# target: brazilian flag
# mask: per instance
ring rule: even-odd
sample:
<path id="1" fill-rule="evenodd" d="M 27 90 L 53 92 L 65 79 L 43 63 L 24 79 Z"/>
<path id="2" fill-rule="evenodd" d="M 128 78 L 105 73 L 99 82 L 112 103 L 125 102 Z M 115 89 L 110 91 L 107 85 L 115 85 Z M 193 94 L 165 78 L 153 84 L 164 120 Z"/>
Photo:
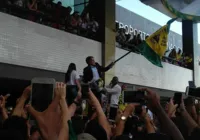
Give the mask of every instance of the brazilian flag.
<path id="1" fill-rule="evenodd" d="M 157 66 L 162 67 L 163 67 L 161 61 L 162 58 L 167 48 L 168 35 L 170 30 L 170 26 L 172 22 L 174 22 L 177 18 L 173 19 L 169 20 L 166 25 L 162 27 L 150 36 L 138 46 L 138 48 L 141 54 L 152 63 Z"/>

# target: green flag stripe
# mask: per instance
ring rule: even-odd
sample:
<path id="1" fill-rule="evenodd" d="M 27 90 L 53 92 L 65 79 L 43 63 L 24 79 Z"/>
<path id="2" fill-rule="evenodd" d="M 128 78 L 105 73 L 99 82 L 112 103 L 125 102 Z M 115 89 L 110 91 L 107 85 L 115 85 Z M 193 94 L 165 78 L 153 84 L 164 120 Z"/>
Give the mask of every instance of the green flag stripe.
<path id="1" fill-rule="evenodd" d="M 162 65 L 160 56 L 155 53 L 153 49 L 152 51 L 152 49 L 144 40 L 138 47 L 138 48 L 143 56 L 147 59 L 153 64 L 159 67 L 164 67 Z"/>
<path id="2" fill-rule="evenodd" d="M 200 16 L 193 15 L 187 14 L 180 12 L 173 7 L 173 6 L 169 4 L 167 0 L 161 0 L 162 3 L 173 16 L 180 18 L 183 20 L 191 20 L 195 22 L 200 22 Z"/>

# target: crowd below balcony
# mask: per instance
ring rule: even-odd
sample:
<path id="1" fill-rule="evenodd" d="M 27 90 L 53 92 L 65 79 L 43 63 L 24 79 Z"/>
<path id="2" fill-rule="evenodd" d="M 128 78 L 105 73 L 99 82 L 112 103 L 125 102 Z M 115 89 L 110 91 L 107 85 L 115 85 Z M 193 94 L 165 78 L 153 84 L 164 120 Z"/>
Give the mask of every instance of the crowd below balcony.
<path id="1" fill-rule="evenodd" d="M 2 0 L 1 3 L 0 7 L 0 11 L 13 15 L 17 16 L 21 18 L 29 20 L 48 26 L 65 31 L 96 40 L 96 33 L 99 28 L 99 24 L 98 23 L 95 19 L 95 17 L 90 17 L 89 13 L 85 10 L 81 13 L 80 14 L 77 10 L 73 12 L 71 7 L 70 6 L 66 7 L 62 6 L 62 4 L 59 0 L 59 2 L 55 4 L 52 0 Z"/>
<path id="2" fill-rule="evenodd" d="M 116 38 L 117 46 L 123 49 L 130 50 L 131 50 L 136 53 L 140 54 L 139 50 L 137 48 L 143 41 L 149 37 L 149 35 L 146 35 L 146 36 L 142 38 L 142 34 L 140 33 L 135 32 L 135 34 L 128 34 L 126 33 L 126 29 L 117 27 L 116 36 Z M 184 52 L 179 48 L 177 52 L 175 45 L 174 48 L 170 50 L 168 49 L 165 53 L 165 54 L 162 59 L 164 61 L 162 62 L 166 62 L 175 65 L 187 68 L 192 69 L 193 56 Z"/>

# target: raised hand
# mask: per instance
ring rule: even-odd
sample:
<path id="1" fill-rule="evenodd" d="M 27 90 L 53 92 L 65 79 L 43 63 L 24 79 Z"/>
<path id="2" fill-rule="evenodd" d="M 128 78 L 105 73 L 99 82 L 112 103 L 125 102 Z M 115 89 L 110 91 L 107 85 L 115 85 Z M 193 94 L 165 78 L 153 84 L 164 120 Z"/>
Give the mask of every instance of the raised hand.
<path id="1" fill-rule="evenodd" d="M 172 98 L 171 98 L 169 103 L 166 105 L 168 106 L 167 109 L 167 113 L 169 117 L 175 117 L 176 110 L 178 106 L 178 104 L 174 104 L 174 102 Z"/>
<path id="2" fill-rule="evenodd" d="M 147 88 L 138 89 L 141 91 L 146 91 L 147 95 L 146 94 L 146 98 L 148 101 L 148 107 L 152 112 L 155 111 L 159 106 L 160 108 L 160 99 L 159 95 L 155 92 Z"/>
<path id="3" fill-rule="evenodd" d="M 1 95 L 0 98 L 0 109 L 4 109 L 6 104 L 7 98 L 10 97 L 10 94 L 8 94 L 4 96 Z"/>
<path id="4" fill-rule="evenodd" d="M 129 104 L 125 109 L 123 115 L 126 117 L 128 117 L 133 114 L 134 109 L 135 111 L 135 106 L 140 105 L 138 104 Z"/>
<path id="5" fill-rule="evenodd" d="M 17 116 L 21 117 L 24 116 L 24 106 L 26 101 L 30 96 L 31 91 L 32 87 L 30 86 L 29 86 L 25 88 L 21 96 L 17 101 L 16 105 L 13 111 L 12 116 Z"/>
<path id="6" fill-rule="evenodd" d="M 4 96 L 0 96 L 0 110 L 2 117 L 3 121 L 5 121 L 8 117 L 7 111 L 5 107 L 7 99 L 10 95 L 11 94 L 8 94 Z"/>
<path id="7" fill-rule="evenodd" d="M 49 106 L 45 111 L 41 112 L 36 111 L 31 105 L 28 105 L 27 108 L 28 111 L 36 120 L 40 129 L 41 134 L 44 140 L 54 140 L 59 138 L 59 140 L 63 139 L 68 139 L 68 126 L 67 121 L 68 121 L 70 117 L 67 114 L 68 108 L 65 100 L 66 94 L 66 85 L 63 83 L 58 83 L 56 84 L 55 93 L 55 97 L 52 102 Z M 59 107 L 61 107 L 61 111 L 60 109 Z"/>

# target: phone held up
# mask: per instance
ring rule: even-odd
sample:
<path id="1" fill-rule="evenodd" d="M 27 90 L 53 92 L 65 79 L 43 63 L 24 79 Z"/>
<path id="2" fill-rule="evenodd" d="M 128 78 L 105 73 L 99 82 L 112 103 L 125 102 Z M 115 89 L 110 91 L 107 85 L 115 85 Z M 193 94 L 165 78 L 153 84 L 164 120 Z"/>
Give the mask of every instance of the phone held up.
<path id="1" fill-rule="evenodd" d="M 51 78 L 35 78 L 31 80 L 32 88 L 30 100 L 30 103 L 33 107 L 36 110 L 41 112 L 47 109 L 48 107 L 51 103 L 54 96 L 54 91 L 56 83 L 55 79 Z M 34 124 L 34 120 L 30 115 L 30 122 L 31 120 Z"/>
<path id="2" fill-rule="evenodd" d="M 83 84 L 81 85 L 82 99 L 87 99 L 88 97 L 89 88 L 89 84 Z"/>
<path id="3" fill-rule="evenodd" d="M 200 98 L 200 93 L 199 95 L 200 91 L 200 88 L 190 87 L 188 86 L 186 89 L 186 95 L 189 96 L 193 97 Z"/>
<path id="4" fill-rule="evenodd" d="M 180 106 L 182 99 L 182 93 L 178 92 L 174 93 L 174 98 L 173 96 L 174 104 L 178 104 L 178 106 Z"/>
<path id="5" fill-rule="evenodd" d="M 123 102 L 126 103 L 134 103 L 145 104 L 145 92 L 143 91 L 124 91 L 123 98 Z"/>

